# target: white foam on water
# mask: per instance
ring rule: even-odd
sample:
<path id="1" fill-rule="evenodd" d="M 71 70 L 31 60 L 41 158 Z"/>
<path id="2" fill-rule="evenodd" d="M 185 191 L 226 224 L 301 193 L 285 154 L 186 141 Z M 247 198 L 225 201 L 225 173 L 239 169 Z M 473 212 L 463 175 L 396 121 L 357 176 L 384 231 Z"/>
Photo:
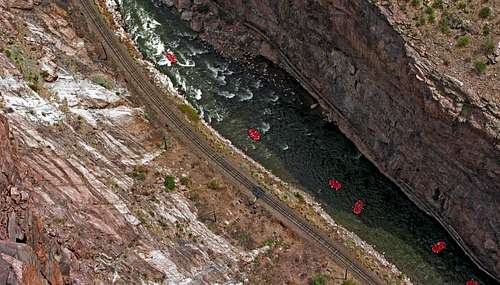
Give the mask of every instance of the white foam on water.
<path id="1" fill-rule="evenodd" d="M 240 94 L 242 95 L 240 96 L 239 97 L 239 101 L 247 101 L 252 99 L 254 95 L 248 88 L 244 88 Z"/>
<path id="2" fill-rule="evenodd" d="M 258 80 L 256 80 L 252 82 L 252 86 L 256 89 L 258 89 L 262 87 L 263 85 L 262 81 L 257 79 Z"/>
<path id="3" fill-rule="evenodd" d="M 188 50 L 189 48 L 190 54 L 193 57 L 199 55 L 208 53 L 208 50 L 203 49 L 199 49 L 190 45 L 187 45 Z"/>
<path id="4" fill-rule="evenodd" d="M 265 122 L 263 122 L 261 127 L 258 129 L 260 129 L 262 133 L 267 133 L 270 129 L 271 128 L 269 123 Z"/>
<path id="5" fill-rule="evenodd" d="M 202 96 L 202 92 L 201 89 L 193 89 L 193 91 L 195 95 L 194 99 L 195 98 L 197 100 L 201 100 Z"/>
<path id="6" fill-rule="evenodd" d="M 164 57 L 161 58 L 161 59 L 156 62 L 159 66 L 165 66 L 165 65 L 170 67 L 171 66 L 172 66 L 171 62 Z"/>
<path id="7" fill-rule="evenodd" d="M 277 102 L 279 100 L 279 96 L 277 95 L 272 91 L 269 95 L 271 101 L 273 102 Z"/>
<path id="8" fill-rule="evenodd" d="M 207 69 L 212 73 L 212 78 L 218 81 L 220 84 L 225 85 L 227 84 L 226 79 L 225 81 L 226 77 L 224 74 L 224 71 L 227 70 L 227 67 L 220 68 L 211 64 L 208 62 L 206 62 Z"/>
<path id="9" fill-rule="evenodd" d="M 228 99 L 234 98 L 237 95 L 235 94 L 224 90 L 218 93 L 219 95 Z"/>

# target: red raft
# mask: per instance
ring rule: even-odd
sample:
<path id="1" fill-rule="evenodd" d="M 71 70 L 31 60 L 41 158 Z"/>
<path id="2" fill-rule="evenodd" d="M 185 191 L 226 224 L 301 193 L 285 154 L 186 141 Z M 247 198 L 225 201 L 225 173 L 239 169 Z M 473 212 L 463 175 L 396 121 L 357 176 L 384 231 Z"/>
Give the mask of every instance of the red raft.
<path id="1" fill-rule="evenodd" d="M 467 285 L 480 285 L 480 284 L 479 282 L 472 279 L 471 279 L 467 281 L 466 284 Z"/>
<path id="2" fill-rule="evenodd" d="M 167 51 L 167 53 L 165 53 L 165 58 L 172 64 L 173 64 L 177 63 L 177 59 L 175 55 L 171 51 Z"/>
<path id="3" fill-rule="evenodd" d="M 437 254 L 441 252 L 445 249 L 446 249 L 446 243 L 443 241 L 438 241 L 437 243 L 433 244 L 431 248 L 433 252 Z"/>
<path id="4" fill-rule="evenodd" d="M 335 179 L 331 179 L 330 178 L 329 183 L 330 188 L 337 190 L 340 190 L 342 188 L 342 184 L 338 181 Z"/>
<path id="5" fill-rule="evenodd" d="M 261 139 L 261 135 L 258 130 L 257 130 L 253 128 L 249 128 L 247 132 L 249 137 L 253 140 L 255 141 L 259 141 Z"/>
<path id="6" fill-rule="evenodd" d="M 353 209 L 353 213 L 357 215 L 360 215 L 364 207 L 364 203 L 361 200 L 357 200 L 354 205 Z"/>

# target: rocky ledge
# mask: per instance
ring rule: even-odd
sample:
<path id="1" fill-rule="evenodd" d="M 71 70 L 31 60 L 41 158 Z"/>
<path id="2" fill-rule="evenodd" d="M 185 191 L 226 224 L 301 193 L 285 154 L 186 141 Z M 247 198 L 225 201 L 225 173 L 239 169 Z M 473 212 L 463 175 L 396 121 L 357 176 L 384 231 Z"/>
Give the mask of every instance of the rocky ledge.
<path id="1" fill-rule="evenodd" d="M 188 20 L 194 30 L 202 32 L 203 37 L 229 56 L 263 56 L 278 64 L 292 75 L 317 99 L 328 115 L 373 163 L 399 186 L 418 206 L 437 219 L 452 235 L 477 264 L 499 280 L 500 274 L 499 220 L 500 188 L 500 112 L 497 96 L 484 96 L 457 79 L 439 72 L 434 64 L 419 55 L 397 30 L 390 13 L 382 6 L 375 5 L 370 1 L 346 1 L 338 0 L 306 1 L 178 0 L 163 2 L 170 6 L 175 5 L 184 20 Z"/>

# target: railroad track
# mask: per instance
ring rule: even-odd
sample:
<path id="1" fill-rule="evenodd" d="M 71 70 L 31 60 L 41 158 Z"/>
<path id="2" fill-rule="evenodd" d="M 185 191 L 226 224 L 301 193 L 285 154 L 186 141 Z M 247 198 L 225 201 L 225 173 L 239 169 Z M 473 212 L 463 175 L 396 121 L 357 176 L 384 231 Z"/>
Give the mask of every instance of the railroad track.
<path id="1" fill-rule="evenodd" d="M 305 236 L 327 250 L 330 255 L 352 273 L 354 277 L 366 284 L 385 284 L 375 274 L 367 270 L 356 260 L 348 255 L 345 249 L 322 233 L 294 211 L 271 194 L 268 193 L 255 182 L 249 179 L 225 158 L 211 147 L 192 127 L 188 122 L 180 118 L 181 116 L 175 107 L 167 105 L 164 100 L 164 95 L 144 74 L 131 58 L 109 28 L 97 9 L 92 0 L 79 0 L 87 18 L 96 29 L 111 53 L 110 57 L 114 58 L 116 63 L 132 80 L 131 85 L 136 92 L 142 96 L 157 113 L 165 117 L 169 126 L 180 135 L 181 139 L 190 144 L 212 161 L 228 175 L 247 189 L 262 203 L 278 213 L 289 223 L 298 229 Z"/>

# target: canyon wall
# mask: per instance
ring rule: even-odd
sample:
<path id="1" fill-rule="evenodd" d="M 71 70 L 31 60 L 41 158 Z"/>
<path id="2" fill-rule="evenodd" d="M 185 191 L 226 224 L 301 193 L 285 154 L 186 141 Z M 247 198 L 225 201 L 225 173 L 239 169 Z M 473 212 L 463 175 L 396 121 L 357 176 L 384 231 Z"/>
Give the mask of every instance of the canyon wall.
<path id="1" fill-rule="evenodd" d="M 466 88 L 459 80 L 437 73 L 433 65 L 416 53 L 391 24 L 390 12 L 367 1 L 333 0 L 246 0 L 181 0 L 173 1 L 163 0 L 168 6 L 175 5 L 184 20 L 190 21 L 191 27 L 228 56 L 249 55 L 261 55 L 280 65 L 298 80 L 319 102 L 341 129 L 378 168 L 399 185 L 409 198 L 443 225 L 477 264 L 499 280 L 500 274 L 500 210 L 500 180 L 499 107 L 495 99 L 475 94 L 473 88 Z"/>
<path id="2" fill-rule="evenodd" d="M 54 260 L 59 250 L 58 246 L 48 241 L 43 230 L 43 225 L 37 212 L 33 209 L 30 194 L 30 185 L 25 183 L 21 172 L 27 170 L 21 167 L 16 155 L 15 148 L 11 143 L 11 138 L 9 134 L 9 126 L 5 117 L 0 115 L 0 284 L 64 284 L 59 263 Z"/>

